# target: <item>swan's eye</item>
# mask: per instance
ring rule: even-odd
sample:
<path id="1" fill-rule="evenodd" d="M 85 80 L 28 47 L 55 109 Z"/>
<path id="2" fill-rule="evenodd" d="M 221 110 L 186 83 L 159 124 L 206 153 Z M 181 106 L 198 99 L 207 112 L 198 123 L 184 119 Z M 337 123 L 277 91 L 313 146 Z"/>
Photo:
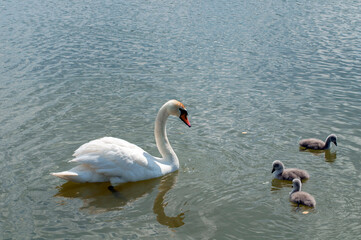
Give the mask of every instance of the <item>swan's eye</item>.
<path id="1" fill-rule="evenodd" d="M 179 108 L 180 114 L 180 115 L 184 115 L 187 116 L 188 114 L 186 110 L 182 108 Z"/>

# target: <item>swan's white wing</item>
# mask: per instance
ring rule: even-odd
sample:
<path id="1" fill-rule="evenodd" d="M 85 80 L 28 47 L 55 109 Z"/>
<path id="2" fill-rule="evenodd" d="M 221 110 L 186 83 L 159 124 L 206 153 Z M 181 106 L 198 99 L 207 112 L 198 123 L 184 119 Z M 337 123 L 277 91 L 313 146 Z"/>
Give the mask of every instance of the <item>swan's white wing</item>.
<path id="1" fill-rule="evenodd" d="M 76 158 L 69 162 L 76 162 L 82 164 L 97 165 L 101 168 L 128 167 L 131 165 L 137 164 L 144 167 L 147 167 L 149 163 L 149 158 L 147 159 L 150 155 L 143 150 L 139 147 L 124 140 L 116 138 L 110 137 L 103 137 L 105 138 L 97 139 L 82 145 L 75 151 L 73 155 Z"/>
<path id="2" fill-rule="evenodd" d="M 106 138 L 97 139 L 83 145 L 76 150 L 74 154 L 74 159 L 69 162 L 74 162 L 79 164 L 79 165 L 67 171 L 55 173 L 52 174 L 61 178 L 77 182 L 102 182 L 109 181 L 113 184 L 138 181 L 158 177 L 163 175 L 173 170 L 172 165 L 161 163 L 160 159 L 152 156 L 137 146 L 128 142 L 117 138 L 105 137 Z"/>
<path id="3" fill-rule="evenodd" d="M 98 174 L 101 174 L 95 178 L 97 179 L 102 178 L 101 176 L 107 177 L 112 182 L 116 183 L 132 181 L 137 181 L 157 177 L 162 175 L 162 171 L 157 163 L 155 163 L 155 158 L 137 146 L 121 139 L 106 137 L 100 139 L 94 140 L 81 146 L 74 154 L 75 158 L 69 162 L 79 163 L 83 171 L 83 168 L 87 169 L 86 174 L 93 171 Z"/>

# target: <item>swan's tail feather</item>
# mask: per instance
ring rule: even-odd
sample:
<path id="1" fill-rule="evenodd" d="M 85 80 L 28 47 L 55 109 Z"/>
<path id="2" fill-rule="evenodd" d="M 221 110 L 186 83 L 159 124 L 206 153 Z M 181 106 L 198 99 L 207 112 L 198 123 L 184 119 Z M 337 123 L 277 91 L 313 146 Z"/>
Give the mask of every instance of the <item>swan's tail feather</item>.
<path id="1" fill-rule="evenodd" d="M 51 175 L 67 180 L 72 181 L 77 181 L 78 175 L 79 177 L 78 173 L 67 171 L 62 171 L 64 172 L 51 173 Z"/>
<path id="2" fill-rule="evenodd" d="M 82 183 L 83 182 L 104 182 L 109 181 L 109 178 L 102 174 L 97 173 L 95 170 L 90 168 L 86 165 L 79 165 L 67 171 L 59 172 L 55 173 L 51 173 L 51 175 L 70 181 Z"/>

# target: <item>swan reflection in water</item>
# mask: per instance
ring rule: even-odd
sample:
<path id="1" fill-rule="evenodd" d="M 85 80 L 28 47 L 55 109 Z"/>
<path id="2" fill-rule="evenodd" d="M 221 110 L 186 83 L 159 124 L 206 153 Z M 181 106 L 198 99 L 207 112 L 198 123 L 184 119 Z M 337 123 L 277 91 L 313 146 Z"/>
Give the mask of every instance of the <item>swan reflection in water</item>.
<path id="1" fill-rule="evenodd" d="M 300 148 L 299 151 L 302 152 L 309 152 L 316 156 L 319 156 L 323 154 L 324 152 L 324 157 L 326 162 L 334 162 L 336 159 L 337 155 L 336 151 L 332 152 L 331 151 L 330 149 L 324 150 L 320 150 L 304 149 Z"/>
<path id="2" fill-rule="evenodd" d="M 78 183 L 68 182 L 58 187 L 59 191 L 54 197 L 77 198 L 84 200 L 81 209 L 90 211 L 92 213 L 101 213 L 103 212 L 121 210 L 126 205 L 151 193 L 157 185 L 158 187 L 158 193 L 154 201 L 153 207 L 153 211 L 159 223 L 170 228 L 176 228 L 184 225 L 183 219 L 185 218 L 184 211 L 174 217 L 167 216 L 165 212 L 165 207 L 169 204 L 165 201 L 165 197 L 168 191 L 171 190 L 175 183 L 178 172 L 175 172 L 159 178 L 136 182 L 125 183 L 118 185 L 115 187 L 111 187 L 109 183 Z"/>

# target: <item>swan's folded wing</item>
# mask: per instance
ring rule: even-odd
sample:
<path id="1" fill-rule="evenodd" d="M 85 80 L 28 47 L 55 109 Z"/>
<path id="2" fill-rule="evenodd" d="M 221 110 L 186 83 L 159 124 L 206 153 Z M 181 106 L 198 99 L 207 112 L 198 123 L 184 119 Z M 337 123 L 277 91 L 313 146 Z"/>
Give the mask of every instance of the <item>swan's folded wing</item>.
<path id="1" fill-rule="evenodd" d="M 86 164 L 95 169 L 99 170 L 103 170 L 108 169 L 110 172 L 120 168 L 122 171 L 126 171 L 127 169 L 134 168 L 134 164 L 144 167 L 148 167 L 149 161 L 146 156 L 150 155 L 143 150 L 139 147 L 124 140 L 115 138 L 107 137 L 103 137 L 105 138 L 97 139 L 85 144 L 78 148 L 73 155 L 75 158 L 69 162 L 75 162 L 81 164 Z"/>
<path id="2" fill-rule="evenodd" d="M 75 154 L 72 155 L 76 157 L 82 155 L 95 153 L 99 153 L 110 150 L 116 150 L 119 148 L 121 148 L 139 150 L 143 151 L 144 150 L 134 144 L 130 143 L 129 142 L 122 139 L 115 138 L 111 137 L 104 137 L 99 139 L 93 140 L 80 146 L 74 153 Z"/>

